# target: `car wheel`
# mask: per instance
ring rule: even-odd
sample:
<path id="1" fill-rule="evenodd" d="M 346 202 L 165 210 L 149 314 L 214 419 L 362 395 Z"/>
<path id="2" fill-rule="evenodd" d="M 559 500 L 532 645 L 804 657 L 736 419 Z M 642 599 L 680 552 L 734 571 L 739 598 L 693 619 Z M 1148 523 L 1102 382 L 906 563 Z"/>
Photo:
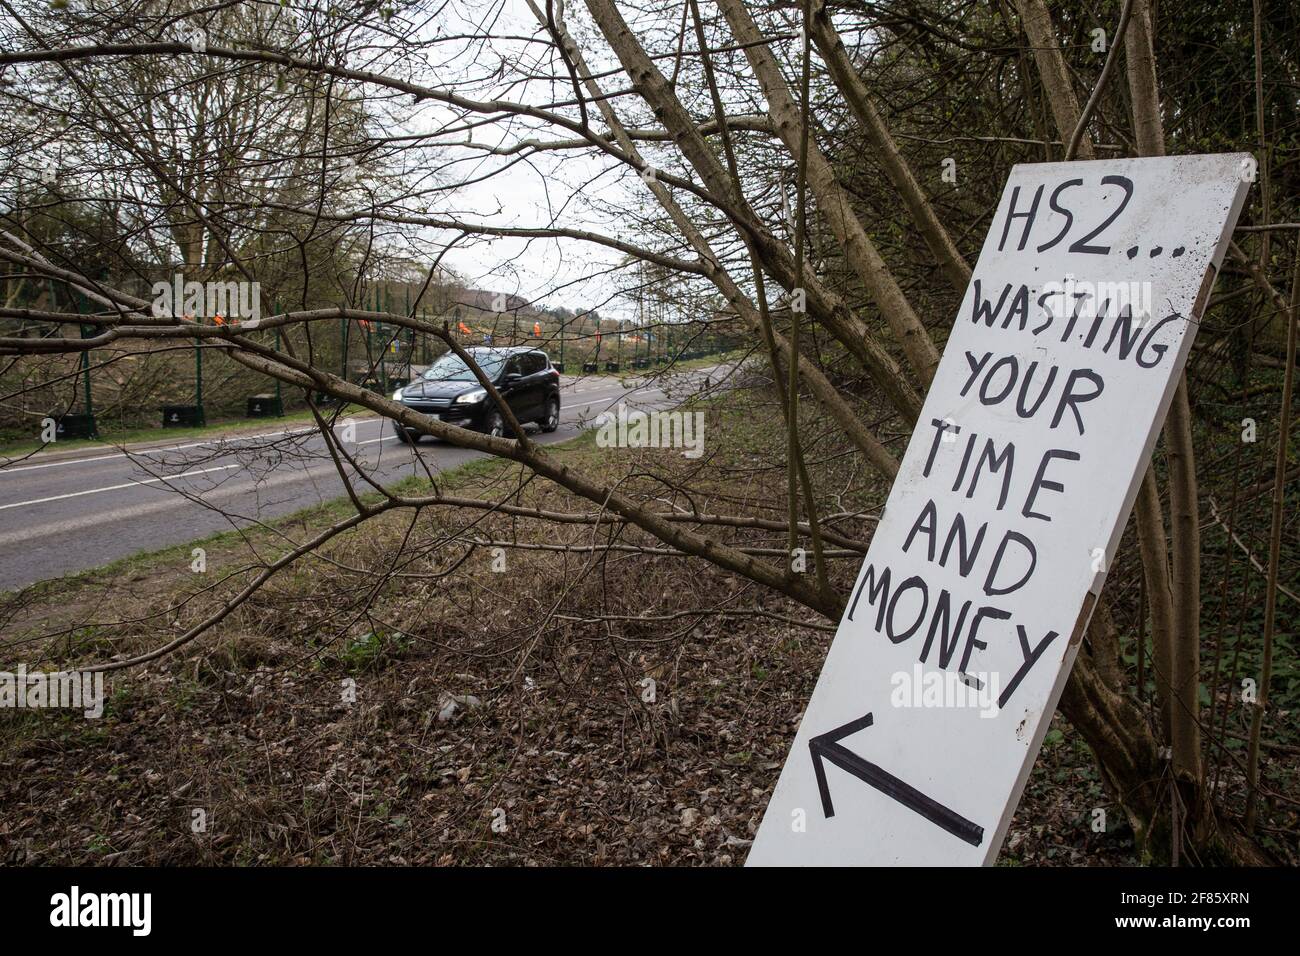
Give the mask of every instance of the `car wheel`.
<path id="1" fill-rule="evenodd" d="M 499 411 L 493 411 L 488 416 L 485 422 L 484 429 L 485 434 L 495 437 L 503 437 L 505 428 L 503 419 Z"/>
<path id="2" fill-rule="evenodd" d="M 541 431 L 547 433 L 555 432 L 558 428 L 560 419 L 560 404 L 558 398 L 553 398 L 548 401 L 545 414 L 540 423 Z"/>
<path id="3" fill-rule="evenodd" d="M 399 424 L 395 424 L 394 427 L 395 433 L 399 443 L 406 444 L 410 444 L 412 441 L 412 437 L 403 426 Z"/>

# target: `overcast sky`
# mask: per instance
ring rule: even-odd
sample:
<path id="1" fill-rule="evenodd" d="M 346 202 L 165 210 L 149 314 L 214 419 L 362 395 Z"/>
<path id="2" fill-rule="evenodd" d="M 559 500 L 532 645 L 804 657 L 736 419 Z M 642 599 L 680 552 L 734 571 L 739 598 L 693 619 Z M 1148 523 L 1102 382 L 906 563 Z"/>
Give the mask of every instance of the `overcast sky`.
<path id="1" fill-rule="evenodd" d="M 443 169 L 455 181 L 477 180 L 429 206 L 428 213 L 503 226 L 542 227 L 556 224 L 635 239 L 628 216 L 618 214 L 650 197 L 641 181 L 611 163 L 579 151 L 547 151 L 528 158 L 492 156 L 481 151 L 453 146 L 446 153 L 455 159 Z M 520 295 L 545 306 L 596 307 L 605 315 L 633 317 L 635 306 L 619 295 L 619 280 L 608 272 L 621 258 L 617 252 L 577 240 L 481 238 L 459 242 L 443 259 L 470 286 Z M 456 80 L 454 92 L 480 100 L 498 96 L 540 107 L 566 93 L 542 81 L 520 82 L 520 70 L 534 63 L 545 47 L 519 39 L 505 39 L 488 46 L 455 42 L 436 45 L 425 80 L 449 86 Z M 443 36 L 462 34 L 492 18 L 491 31 L 498 36 L 519 37 L 544 36 L 524 0 L 498 0 L 486 10 L 477 0 L 455 0 L 430 28 Z M 503 145 L 531 137 L 547 139 L 567 138 L 563 132 L 521 120 L 474 129 L 473 142 Z M 443 106 L 431 106 L 418 113 L 417 127 L 428 129 L 450 121 L 455 114 Z"/>

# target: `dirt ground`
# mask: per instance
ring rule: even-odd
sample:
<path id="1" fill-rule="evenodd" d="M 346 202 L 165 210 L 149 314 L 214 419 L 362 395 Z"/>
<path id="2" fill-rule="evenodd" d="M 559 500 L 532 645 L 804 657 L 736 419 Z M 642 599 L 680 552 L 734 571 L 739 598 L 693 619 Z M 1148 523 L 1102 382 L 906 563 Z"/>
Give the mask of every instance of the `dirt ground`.
<path id="1" fill-rule="evenodd" d="M 0 859 L 12 864 L 741 865 L 832 637 L 825 620 L 697 561 L 660 555 L 528 549 L 647 541 L 607 525 L 558 525 L 427 509 L 378 517 L 283 572 L 203 637 L 170 656 L 107 677 L 108 705 L 100 720 L 62 712 L 7 712 L 0 717 Z M 247 581 L 255 565 L 342 512 L 325 511 L 208 543 L 206 574 L 192 573 L 188 546 L 6 597 L 0 609 L 6 660 L 59 666 L 138 653 L 176 638 Z M 1109 807 L 1087 749 L 1057 717 L 1030 781 L 1001 856 L 1003 864 L 1135 865 L 1132 836 L 1118 808 Z M 717 423 L 725 445 L 712 462 L 715 495 L 700 510 L 735 513 L 745 504 L 779 516 L 783 501 L 764 487 L 780 473 L 761 457 L 771 437 Z M 590 507 L 498 464 L 468 469 L 451 490 L 579 514 Z M 659 478 L 632 491 L 662 498 L 663 475 L 700 466 L 665 451 L 640 451 Z M 583 439 L 559 451 L 584 467 L 626 471 L 627 462 Z M 757 547 L 782 543 L 775 532 L 722 528 L 720 538 Z M 827 457 L 825 478 L 856 468 L 850 458 Z M 836 582 L 847 588 L 859 559 L 836 562 Z M 871 524 L 844 519 L 837 529 L 866 540 Z M 499 559 L 483 541 L 518 543 Z"/>
<path id="2" fill-rule="evenodd" d="M 395 647 L 363 652 L 365 662 L 307 659 L 290 643 L 233 635 L 196 658 L 110 679 L 111 704 L 102 720 L 29 714 L 26 738 L 12 743 L 0 764 L 0 853 L 10 863 L 459 864 L 605 864 L 738 865 L 744 858 L 820 665 L 828 635 L 749 619 L 692 625 L 671 655 L 648 655 L 621 641 L 538 645 L 526 666 L 451 649 L 462 636 L 435 627 Z M 1087 755 L 1057 729 L 1040 758 L 1007 842 L 1006 863 L 1132 863 L 1132 841 L 1122 824 L 1104 835 L 1091 832 L 1091 808 L 1106 805 Z M 343 702 L 347 678 L 356 681 L 356 703 Z M 658 675 L 651 704 L 641 674 Z"/>

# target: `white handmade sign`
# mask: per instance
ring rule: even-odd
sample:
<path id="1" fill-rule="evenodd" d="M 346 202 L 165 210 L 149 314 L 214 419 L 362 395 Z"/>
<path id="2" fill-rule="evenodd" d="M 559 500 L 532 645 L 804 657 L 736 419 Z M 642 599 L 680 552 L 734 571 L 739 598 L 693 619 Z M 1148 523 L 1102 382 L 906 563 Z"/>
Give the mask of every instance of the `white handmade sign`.
<path id="1" fill-rule="evenodd" d="M 1014 166 L 878 527 L 749 857 L 748 865 L 987 864 L 995 860 L 1123 530 L 1256 166 L 1250 155 L 1234 154 Z"/>

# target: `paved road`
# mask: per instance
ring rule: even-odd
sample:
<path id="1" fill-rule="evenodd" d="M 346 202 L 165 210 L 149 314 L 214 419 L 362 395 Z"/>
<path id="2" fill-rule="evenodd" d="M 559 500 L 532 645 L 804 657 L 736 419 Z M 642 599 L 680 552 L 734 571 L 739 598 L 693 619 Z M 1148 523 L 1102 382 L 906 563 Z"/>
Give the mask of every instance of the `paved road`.
<path id="1" fill-rule="evenodd" d="M 89 569 L 143 551 L 163 548 L 342 497 L 345 488 L 316 429 L 297 426 L 229 439 L 191 440 L 124 453 L 111 447 L 75 453 L 46 452 L 6 466 L 0 459 L 0 590 L 18 588 L 59 575 Z M 340 437 L 349 422 L 355 428 L 355 445 L 346 446 L 377 478 L 390 481 L 423 472 L 417 454 L 436 472 L 485 455 L 426 438 L 415 448 L 398 443 L 388 420 L 359 418 L 341 420 L 335 430 Z M 675 403 L 659 386 L 647 383 L 631 389 L 614 378 L 562 379 L 562 424 L 554 434 L 533 436 L 542 445 L 571 438 L 595 417 L 624 398 L 632 408 L 665 407 Z M 718 374 L 711 369 L 692 374 L 692 379 Z"/>

